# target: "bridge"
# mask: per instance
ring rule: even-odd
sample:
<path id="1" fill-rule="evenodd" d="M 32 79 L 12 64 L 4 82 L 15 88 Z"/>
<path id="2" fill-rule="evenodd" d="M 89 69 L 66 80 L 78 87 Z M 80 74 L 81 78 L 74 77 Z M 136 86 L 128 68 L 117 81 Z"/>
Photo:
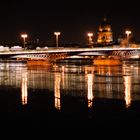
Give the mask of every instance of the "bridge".
<path id="1" fill-rule="evenodd" d="M 115 46 L 111 47 L 103 47 L 85 48 L 66 48 L 62 47 L 56 48 L 51 48 L 51 47 L 47 49 L 43 50 L 44 49 L 36 50 L 32 50 L 10 51 L 0 51 L 0 58 L 44 58 L 44 59 L 51 55 L 60 54 L 76 55 L 83 56 L 110 56 L 110 55 L 122 57 L 129 56 L 133 56 L 140 55 L 140 47 L 135 48 L 131 47 L 122 47 Z"/>

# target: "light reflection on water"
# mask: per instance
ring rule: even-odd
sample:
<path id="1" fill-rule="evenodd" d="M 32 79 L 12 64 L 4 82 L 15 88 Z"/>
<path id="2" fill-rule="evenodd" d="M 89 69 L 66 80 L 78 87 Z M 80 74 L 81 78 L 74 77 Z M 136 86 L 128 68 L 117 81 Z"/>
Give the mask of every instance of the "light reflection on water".
<path id="1" fill-rule="evenodd" d="M 140 80 L 139 75 L 140 71 L 140 67 L 139 63 L 134 62 L 132 63 L 126 62 L 121 66 L 97 66 L 86 64 L 82 65 L 78 65 L 65 63 L 56 63 L 55 65 L 46 67 L 27 67 L 25 63 L 15 62 L 4 62 L 0 64 L 0 90 L 6 93 L 8 98 L 7 88 L 10 89 L 14 89 L 18 90 L 21 94 L 21 98 L 17 99 L 16 94 L 13 90 L 9 90 L 13 95 L 15 99 L 11 100 L 14 102 L 15 100 L 24 106 L 34 103 L 34 98 L 43 96 L 47 97 L 45 103 L 45 104 L 51 102 L 50 104 L 52 105 L 50 109 L 62 110 L 67 108 L 67 104 L 71 105 L 74 104 L 74 100 L 78 101 L 76 104 L 75 109 L 83 110 L 79 107 L 79 100 L 83 105 L 83 109 L 95 108 L 94 101 L 100 100 L 104 100 L 111 101 L 111 100 L 124 101 L 126 108 L 130 108 L 132 102 L 136 101 L 140 102 L 140 96 L 139 92 Z M 69 106 L 70 110 L 75 110 Z M 9 101 L 5 98 L 5 102 Z M 39 103 L 42 103 L 41 99 Z M 40 98 L 35 99 L 39 100 Z M 0 99 L 3 100 L 3 98 Z"/>
<path id="2" fill-rule="evenodd" d="M 126 107 L 129 107 L 131 104 L 131 76 L 126 76 L 122 77 L 124 78 L 124 91 L 125 97 Z"/>
<path id="3" fill-rule="evenodd" d="M 54 83 L 54 92 L 55 104 L 55 108 L 60 110 L 61 109 L 60 100 L 60 85 L 61 79 L 60 75 L 61 77 L 60 73 L 57 73 L 56 71 L 54 78 L 55 76 Z"/>
<path id="4" fill-rule="evenodd" d="M 92 103 L 94 95 L 93 97 L 93 82 L 94 78 L 93 80 L 93 74 L 87 74 L 87 86 L 88 92 L 87 93 L 88 103 L 88 107 L 92 107 Z"/>
<path id="5" fill-rule="evenodd" d="M 28 82 L 27 77 L 28 79 L 27 74 L 27 72 L 23 72 L 25 73 L 22 73 L 21 87 L 22 103 L 24 105 L 28 104 L 27 103 L 28 93 L 28 87 L 27 84 L 28 86 L 27 80 Z"/>

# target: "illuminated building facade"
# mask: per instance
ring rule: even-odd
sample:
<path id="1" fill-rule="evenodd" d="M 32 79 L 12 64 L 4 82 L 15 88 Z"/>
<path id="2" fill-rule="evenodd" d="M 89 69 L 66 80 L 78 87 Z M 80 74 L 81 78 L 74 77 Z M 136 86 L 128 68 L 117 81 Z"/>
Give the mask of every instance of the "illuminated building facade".
<path id="1" fill-rule="evenodd" d="M 103 45 L 105 45 L 112 44 L 113 40 L 113 35 L 111 27 L 112 26 L 108 23 L 106 18 L 104 18 L 104 20 L 99 26 L 97 39 L 97 43 Z"/>

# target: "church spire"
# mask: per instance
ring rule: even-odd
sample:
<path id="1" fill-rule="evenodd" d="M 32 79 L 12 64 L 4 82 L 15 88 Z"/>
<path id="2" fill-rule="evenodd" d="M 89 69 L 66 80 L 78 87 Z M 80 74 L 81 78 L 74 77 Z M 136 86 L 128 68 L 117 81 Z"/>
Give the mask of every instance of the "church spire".
<path id="1" fill-rule="evenodd" d="M 103 20 L 105 22 L 107 22 L 107 18 L 105 16 Z"/>

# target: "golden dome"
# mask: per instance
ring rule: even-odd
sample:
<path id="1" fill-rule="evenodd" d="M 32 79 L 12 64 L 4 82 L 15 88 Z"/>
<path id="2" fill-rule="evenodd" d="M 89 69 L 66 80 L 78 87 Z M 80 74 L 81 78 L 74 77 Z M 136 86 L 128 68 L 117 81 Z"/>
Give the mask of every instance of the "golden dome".
<path id="1" fill-rule="evenodd" d="M 111 25 L 108 23 L 106 18 L 105 17 L 103 21 L 99 26 L 99 31 L 104 32 L 110 32 L 111 30 Z"/>
<path id="2" fill-rule="evenodd" d="M 108 44 L 113 42 L 113 38 L 112 33 L 113 35 L 112 31 L 111 26 L 107 21 L 105 17 L 103 21 L 99 26 L 98 34 L 97 41 L 97 42 L 101 44 L 106 44 L 104 43 Z"/>

